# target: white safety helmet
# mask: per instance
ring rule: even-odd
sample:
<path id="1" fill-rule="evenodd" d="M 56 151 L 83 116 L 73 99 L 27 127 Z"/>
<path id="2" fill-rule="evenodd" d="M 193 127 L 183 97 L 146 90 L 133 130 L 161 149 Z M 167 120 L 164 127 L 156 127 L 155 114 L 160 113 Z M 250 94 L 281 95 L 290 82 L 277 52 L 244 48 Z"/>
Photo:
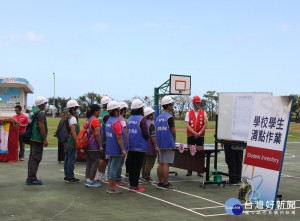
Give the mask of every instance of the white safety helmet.
<path id="1" fill-rule="evenodd" d="M 104 96 L 103 98 L 102 96 L 101 103 L 102 106 L 109 103 L 111 101 L 112 101 L 110 97 L 106 96 Z"/>
<path id="2" fill-rule="evenodd" d="M 161 101 L 161 105 L 165 105 L 174 103 L 174 100 L 169 96 L 164 96 Z"/>
<path id="3" fill-rule="evenodd" d="M 120 108 L 119 107 L 119 103 L 116 101 L 112 101 L 114 100 L 110 101 L 107 105 L 107 110 L 110 111 L 116 109 Z"/>
<path id="4" fill-rule="evenodd" d="M 134 99 L 132 102 L 131 109 L 138 109 L 143 107 L 144 106 L 143 102 L 139 99 Z"/>
<path id="5" fill-rule="evenodd" d="M 124 108 L 128 109 L 128 106 L 126 102 L 119 102 L 119 106 L 120 110 Z"/>
<path id="6" fill-rule="evenodd" d="M 35 105 L 38 106 L 44 104 L 48 102 L 48 99 L 44 98 L 46 97 L 38 96 L 35 100 Z"/>
<path id="7" fill-rule="evenodd" d="M 145 117 L 155 112 L 155 110 L 150 107 L 146 107 L 144 110 L 144 115 Z"/>
<path id="8" fill-rule="evenodd" d="M 69 109 L 73 107 L 79 107 L 80 106 L 77 102 L 76 100 L 69 100 L 66 105 L 66 108 Z"/>

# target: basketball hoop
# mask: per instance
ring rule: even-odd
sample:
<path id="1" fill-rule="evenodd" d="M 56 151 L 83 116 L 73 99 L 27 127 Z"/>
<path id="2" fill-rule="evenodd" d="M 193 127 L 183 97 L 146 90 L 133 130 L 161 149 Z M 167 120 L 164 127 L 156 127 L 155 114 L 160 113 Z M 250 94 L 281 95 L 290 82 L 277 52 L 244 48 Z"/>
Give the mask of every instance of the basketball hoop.
<path id="1" fill-rule="evenodd" d="M 191 76 L 183 75 L 175 75 L 171 74 L 170 77 L 170 94 L 175 95 L 190 95 L 191 81 Z"/>

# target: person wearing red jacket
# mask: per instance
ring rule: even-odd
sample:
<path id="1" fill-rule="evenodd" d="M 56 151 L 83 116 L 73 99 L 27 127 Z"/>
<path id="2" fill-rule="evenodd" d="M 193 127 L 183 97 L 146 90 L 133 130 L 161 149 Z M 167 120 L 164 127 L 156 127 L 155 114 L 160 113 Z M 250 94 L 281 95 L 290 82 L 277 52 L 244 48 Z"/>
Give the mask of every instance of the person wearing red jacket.
<path id="1" fill-rule="evenodd" d="M 187 132 L 187 144 L 190 145 L 204 146 L 205 131 L 206 127 L 207 127 L 208 119 L 205 111 L 200 108 L 201 101 L 200 97 L 196 95 L 197 96 L 194 96 L 192 100 L 193 104 L 193 109 L 186 113 L 185 119 Z M 188 171 L 186 175 L 186 176 L 190 176 L 192 175 L 192 171 Z M 198 173 L 198 176 L 204 176 L 200 173 Z"/>

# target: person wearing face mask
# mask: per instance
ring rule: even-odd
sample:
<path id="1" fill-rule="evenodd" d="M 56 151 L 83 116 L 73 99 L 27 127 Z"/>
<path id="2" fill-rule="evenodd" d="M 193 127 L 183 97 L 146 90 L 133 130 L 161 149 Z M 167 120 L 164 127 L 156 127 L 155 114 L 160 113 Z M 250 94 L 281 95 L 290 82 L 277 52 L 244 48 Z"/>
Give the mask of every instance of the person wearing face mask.
<path id="1" fill-rule="evenodd" d="M 43 147 L 48 147 L 47 136 L 48 131 L 46 117 L 44 111 L 46 105 L 48 101 L 46 98 L 40 96 L 35 99 L 35 105 L 30 112 L 29 117 L 29 124 L 34 120 L 34 123 L 32 129 L 32 133 L 30 139 L 30 153 L 28 163 L 28 176 L 26 180 L 26 185 L 43 185 L 42 181 L 37 179 L 37 173 L 40 163 L 42 159 L 43 151 Z M 34 116 L 36 116 L 35 121 Z"/>
<path id="2" fill-rule="evenodd" d="M 192 100 L 193 104 L 193 109 L 186 113 L 185 120 L 186 124 L 187 136 L 187 144 L 190 145 L 204 146 L 205 131 L 206 127 L 207 127 L 208 119 L 205 111 L 200 108 L 201 100 L 199 96 L 195 95 Z M 188 171 L 186 175 L 186 176 L 190 176 L 192 175 L 192 171 Z M 202 173 L 198 173 L 198 176 L 203 177 Z"/>
<path id="3" fill-rule="evenodd" d="M 74 165 L 75 167 L 76 154 L 77 150 L 75 145 L 77 137 L 80 131 L 80 127 L 78 123 L 78 120 L 77 116 L 80 112 L 79 107 L 79 105 L 76 100 L 69 100 L 67 103 L 66 108 L 68 111 L 70 116 L 69 116 L 67 121 L 68 123 L 68 134 L 70 134 L 68 139 L 66 140 L 65 144 L 65 148 L 64 169 L 64 176 L 65 174 L 64 181 L 67 183 L 78 183 L 79 179 L 75 178 L 74 175 Z"/>
<path id="4" fill-rule="evenodd" d="M 97 187 L 101 186 L 101 184 L 94 181 L 96 175 L 97 169 L 99 165 L 101 154 L 103 151 L 102 137 L 103 133 L 101 127 L 100 121 L 98 120 L 101 110 L 100 106 L 96 104 L 91 104 L 88 109 L 86 113 L 86 115 L 87 119 L 85 123 L 85 127 L 87 127 L 87 139 L 91 139 L 89 143 L 87 148 L 85 150 L 86 160 L 87 158 L 86 167 L 86 174 L 85 172 L 86 181 L 85 186 L 91 188 Z"/>

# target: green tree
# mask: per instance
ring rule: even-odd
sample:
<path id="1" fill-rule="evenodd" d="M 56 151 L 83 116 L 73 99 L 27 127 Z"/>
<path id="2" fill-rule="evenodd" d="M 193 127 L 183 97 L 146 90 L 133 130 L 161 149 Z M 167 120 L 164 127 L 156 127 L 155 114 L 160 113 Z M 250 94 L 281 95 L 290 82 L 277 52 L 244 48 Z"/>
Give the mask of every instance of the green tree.
<path id="1" fill-rule="evenodd" d="M 216 112 L 216 108 L 218 104 L 218 97 L 216 93 L 216 91 L 208 91 L 202 96 L 205 98 L 206 102 L 206 106 L 208 114 L 208 116 L 209 120 L 213 120 L 215 116 Z"/>
<path id="2" fill-rule="evenodd" d="M 144 103 L 146 107 L 153 107 L 154 99 L 154 97 L 152 96 L 146 96 L 142 98 L 142 100 Z"/>
<path id="3" fill-rule="evenodd" d="M 66 107 L 67 102 L 72 98 L 68 98 L 58 97 L 56 98 L 55 99 L 55 105 L 57 112 L 56 110 L 56 115 L 59 116 Z M 53 105 L 53 101 L 54 99 L 55 98 L 52 97 L 48 98 L 48 103 L 49 105 Z"/>
<path id="4" fill-rule="evenodd" d="M 299 122 L 300 121 L 299 116 L 300 118 L 300 95 L 291 95 L 289 96 L 294 96 L 294 104 L 292 108 L 292 113 L 294 117 L 295 115 L 296 121 L 297 122 Z"/>
<path id="5" fill-rule="evenodd" d="M 94 104 L 99 104 L 101 103 L 101 99 L 102 97 L 98 94 L 93 92 L 89 92 L 81 96 L 79 96 L 77 100 L 79 105 L 80 105 L 80 109 L 81 113 L 85 113 L 88 108 L 89 105 Z"/>
<path id="6" fill-rule="evenodd" d="M 175 109 L 179 112 L 178 113 L 181 120 L 182 116 L 183 112 L 189 110 L 191 107 L 192 101 L 190 96 L 186 95 L 180 95 L 173 97 L 175 105 Z"/>

